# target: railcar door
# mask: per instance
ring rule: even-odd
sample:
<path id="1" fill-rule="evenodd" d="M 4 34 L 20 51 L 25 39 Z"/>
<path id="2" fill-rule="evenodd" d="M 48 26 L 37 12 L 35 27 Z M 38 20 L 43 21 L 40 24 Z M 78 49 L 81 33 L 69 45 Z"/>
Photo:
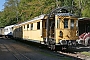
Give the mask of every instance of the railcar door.
<path id="1" fill-rule="evenodd" d="M 54 39 L 55 33 L 55 21 L 51 21 L 50 26 L 50 38 Z"/>

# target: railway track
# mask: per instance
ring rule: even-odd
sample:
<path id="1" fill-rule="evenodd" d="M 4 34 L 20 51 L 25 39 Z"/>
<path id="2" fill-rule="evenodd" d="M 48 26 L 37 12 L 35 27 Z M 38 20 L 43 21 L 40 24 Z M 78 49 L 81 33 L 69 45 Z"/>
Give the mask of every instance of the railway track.
<path id="1" fill-rule="evenodd" d="M 30 60 L 32 59 L 28 57 L 22 53 L 18 51 L 15 47 L 11 45 L 3 44 L 4 47 L 14 56 L 16 60 Z"/>
<path id="2" fill-rule="evenodd" d="M 88 60 L 89 59 L 90 60 L 90 56 L 87 56 L 80 53 L 82 52 L 78 51 L 75 51 L 78 49 L 76 48 L 77 49 L 73 49 L 66 51 L 57 51 L 57 53 L 58 53 L 72 57 L 77 58 L 77 60 Z M 90 49 L 90 48 L 89 47 L 89 49 Z"/>
<path id="3" fill-rule="evenodd" d="M 52 51 L 50 49 L 47 49 L 47 47 L 45 48 L 45 46 L 44 47 L 39 47 L 36 44 L 35 49 L 37 48 L 37 49 L 39 49 L 39 52 L 40 50 L 44 50 L 42 52 L 45 52 L 51 54 L 52 55 L 60 56 L 60 57 L 69 57 L 75 60 L 87 60 L 87 58 L 90 58 L 88 56 L 83 55 L 79 51 L 75 51 L 75 49 L 72 50 L 71 48 L 70 50 L 66 50 L 66 51 L 60 51 L 59 49 L 58 51 Z M 3 46 L 5 46 L 7 49 L 15 57 L 16 60 L 32 60 L 31 57 L 27 57 L 28 56 L 22 53 L 22 52 L 18 51 L 18 49 L 15 46 L 11 44 L 8 44 L 8 45 L 7 44 L 3 44 Z M 5 41 L 2 41 L 5 42 Z M 55 52 L 53 53 L 53 52 Z M 26 45 L 26 44 L 25 45 Z M 32 45 L 33 46 L 33 45 Z M 37 47 L 36 46 L 37 46 Z M 39 49 L 40 48 L 40 49 Z M 89 49 L 90 49 L 90 48 Z M 77 49 L 76 49 L 77 50 Z M 75 58 L 75 59 L 74 59 Z"/>
<path id="4" fill-rule="evenodd" d="M 75 58 L 75 60 L 87 60 L 88 56 L 82 55 L 79 51 L 75 51 L 78 49 L 73 48 L 75 49 L 71 49 L 63 51 L 57 51 L 54 53 L 58 53 L 60 57 L 61 56 L 67 56 L 65 57 L 69 56 L 71 58 Z M 45 49 L 51 51 L 50 49 L 47 49 L 47 46 L 42 45 L 44 46 L 36 45 L 36 47 L 40 46 L 41 49 Z M 26 44 L 28 43 L 26 42 L 25 42 Z M 32 45 L 33 47 L 33 42 Z M 34 45 L 35 47 L 35 44 Z M 54 51 L 53 50 L 53 52 L 54 52 Z"/>

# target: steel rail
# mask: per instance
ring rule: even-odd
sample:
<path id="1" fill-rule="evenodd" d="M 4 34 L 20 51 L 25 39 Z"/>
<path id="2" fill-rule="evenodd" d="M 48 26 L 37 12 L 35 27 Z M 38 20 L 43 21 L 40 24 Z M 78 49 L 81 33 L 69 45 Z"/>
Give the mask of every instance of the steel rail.
<path id="1" fill-rule="evenodd" d="M 6 44 L 3 44 L 9 52 L 11 52 L 14 57 L 16 58 L 17 60 L 22 60 L 22 58 L 24 58 L 24 60 L 32 60 L 28 57 L 21 53 L 14 47 L 12 45 L 6 45 Z M 18 56 L 17 56 L 18 53 Z M 7 46 L 9 46 L 7 47 Z M 10 47 L 8 48 L 8 47 Z M 11 48 L 9 49 L 9 48 Z M 12 49 L 10 50 L 10 49 Z M 12 51 L 11 51 L 12 50 Z M 21 57 L 21 58 L 20 58 Z"/>

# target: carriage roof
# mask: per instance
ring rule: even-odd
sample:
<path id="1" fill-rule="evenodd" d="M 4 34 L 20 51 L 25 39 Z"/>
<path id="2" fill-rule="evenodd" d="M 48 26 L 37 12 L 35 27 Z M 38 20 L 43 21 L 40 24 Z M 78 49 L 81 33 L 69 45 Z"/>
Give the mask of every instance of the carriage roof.
<path id="1" fill-rule="evenodd" d="M 26 24 L 30 22 L 37 21 L 38 20 L 45 19 L 43 18 L 47 15 L 44 14 L 36 17 L 35 17 L 32 19 L 19 24 L 14 25 L 17 26 L 18 26 Z"/>

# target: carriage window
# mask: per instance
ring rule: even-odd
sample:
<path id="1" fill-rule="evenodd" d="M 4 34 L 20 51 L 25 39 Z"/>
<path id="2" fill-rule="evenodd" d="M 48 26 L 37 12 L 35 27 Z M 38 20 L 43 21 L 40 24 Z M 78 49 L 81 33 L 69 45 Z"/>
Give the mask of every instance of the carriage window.
<path id="1" fill-rule="evenodd" d="M 37 29 L 40 29 L 40 22 L 37 22 Z"/>
<path id="2" fill-rule="evenodd" d="M 28 23 L 27 28 L 29 28 L 29 24 Z"/>
<path id="3" fill-rule="evenodd" d="M 71 19 L 71 29 L 75 28 L 74 27 L 74 21 L 75 20 Z"/>
<path id="4" fill-rule="evenodd" d="M 33 30 L 33 22 L 31 25 L 31 30 Z"/>
<path id="5" fill-rule="evenodd" d="M 68 28 L 68 20 L 70 19 L 64 19 L 64 28 Z"/>
<path id="6" fill-rule="evenodd" d="M 8 29 L 3 30 L 6 32 L 8 32 Z"/>
<path id="7" fill-rule="evenodd" d="M 12 29 L 13 31 L 13 26 Z"/>
<path id="8" fill-rule="evenodd" d="M 60 19 L 58 19 L 57 22 L 57 28 L 60 28 Z"/>

